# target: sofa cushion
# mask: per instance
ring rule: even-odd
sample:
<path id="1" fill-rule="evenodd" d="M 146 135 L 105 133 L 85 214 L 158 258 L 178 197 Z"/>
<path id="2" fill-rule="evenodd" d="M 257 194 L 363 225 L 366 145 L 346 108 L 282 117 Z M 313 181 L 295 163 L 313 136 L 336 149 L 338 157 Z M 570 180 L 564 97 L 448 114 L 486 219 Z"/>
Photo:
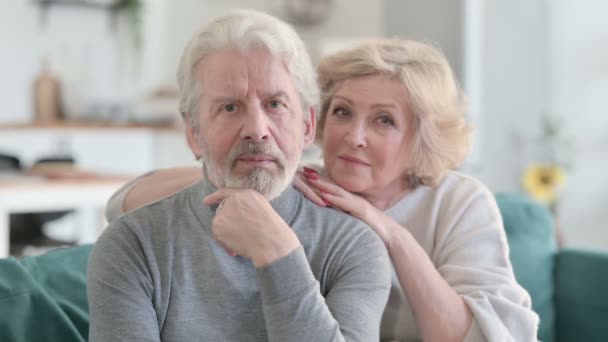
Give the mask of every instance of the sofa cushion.
<path id="1" fill-rule="evenodd" d="M 86 341 L 88 334 L 88 308 L 86 292 L 86 266 L 92 245 L 56 250 L 37 257 L 28 257 L 18 260 L 11 258 L 0 260 L 0 296 L 0 341 Z"/>
<path id="2" fill-rule="evenodd" d="M 601 251 L 595 251 L 569 248 L 561 250 L 558 254 L 556 260 L 556 306 L 557 310 L 556 323 L 556 331 L 560 341 L 604 341 L 608 335 L 608 297 L 606 293 L 608 286 L 608 253 Z"/>
<path id="3" fill-rule="evenodd" d="M 547 208 L 520 194 L 506 193 L 496 194 L 496 199 L 500 209 L 510 248 L 510 257 L 517 281 L 531 294 L 533 310 L 540 316 L 540 322 L 538 336 L 540 340 L 551 342 L 555 340 L 554 274 L 554 256 L 557 249 L 552 216 Z"/>

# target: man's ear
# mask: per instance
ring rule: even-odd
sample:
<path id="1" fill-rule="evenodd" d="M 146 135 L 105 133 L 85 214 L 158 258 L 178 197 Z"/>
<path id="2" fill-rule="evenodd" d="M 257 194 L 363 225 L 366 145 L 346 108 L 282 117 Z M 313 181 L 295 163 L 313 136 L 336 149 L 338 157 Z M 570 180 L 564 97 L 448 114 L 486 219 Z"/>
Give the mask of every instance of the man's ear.
<path id="1" fill-rule="evenodd" d="M 304 142 L 304 148 L 308 148 L 313 144 L 315 139 L 316 123 L 316 113 L 314 107 L 310 106 L 308 113 L 305 113 L 305 115 L 309 115 L 308 120 L 305 120 L 304 125 L 305 123 Z"/>
<path id="2" fill-rule="evenodd" d="M 199 133 L 191 124 L 190 120 L 186 120 L 186 132 L 187 142 L 190 149 L 198 161 L 202 158 L 202 153 L 203 153 L 202 149 L 200 145 L 200 138 Z"/>

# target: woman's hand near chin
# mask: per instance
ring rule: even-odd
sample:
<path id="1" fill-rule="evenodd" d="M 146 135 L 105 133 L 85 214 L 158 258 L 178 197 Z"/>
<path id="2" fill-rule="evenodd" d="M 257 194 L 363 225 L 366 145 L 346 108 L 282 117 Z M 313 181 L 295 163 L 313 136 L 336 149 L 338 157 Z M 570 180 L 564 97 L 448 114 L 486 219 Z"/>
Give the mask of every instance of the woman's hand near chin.
<path id="1" fill-rule="evenodd" d="M 307 167 L 303 167 L 303 171 L 297 171 L 293 182 L 293 186 L 307 198 L 314 203 L 320 206 L 327 207 L 328 203 L 324 201 L 319 190 L 312 185 L 308 180 L 307 173 L 313 172 L 317 173 L 317 171 Z"/>
<path id="2" fill-rule="evenodd" d="M 294 180 L 294 187 L 304 194 L 311 201 L 321 206 L 329 206 L 342 211 L 355 217 L 367 223 L 382 239 L 388 245 L 391 236 L 386 220 L 392 220 L 365 199 L 344 189 L 326 177 L 319 174 L 316 170 L 305 167 L 303 172 L 298 172 Z"/>

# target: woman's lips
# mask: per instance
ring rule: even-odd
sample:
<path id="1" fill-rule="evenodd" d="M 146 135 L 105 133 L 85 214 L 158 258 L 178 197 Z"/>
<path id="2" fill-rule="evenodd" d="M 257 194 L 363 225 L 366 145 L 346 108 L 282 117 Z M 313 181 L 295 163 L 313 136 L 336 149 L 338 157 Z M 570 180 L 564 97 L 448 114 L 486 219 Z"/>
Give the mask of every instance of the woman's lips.
<path id="1" fill-rule="evenodd" d="M 350 165 L 357 166 L 369 166 L 370 164 L 363 160 L 352 156 L 346 155 L 339 155 L 338 158 Z"/>

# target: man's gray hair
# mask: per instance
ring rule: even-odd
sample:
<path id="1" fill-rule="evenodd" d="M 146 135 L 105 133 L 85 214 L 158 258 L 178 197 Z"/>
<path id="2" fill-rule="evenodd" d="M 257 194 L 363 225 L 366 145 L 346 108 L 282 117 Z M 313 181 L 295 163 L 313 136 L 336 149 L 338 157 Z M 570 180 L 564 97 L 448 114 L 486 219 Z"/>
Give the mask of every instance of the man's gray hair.
<path id="1" fill-rule="evenodd" d="M 179 110 L 184 120 L 188 120 L 195 130 L 198 130 L 198 105 L 201 94 L 201 86 L 197 79 L 197 67 L 201 60 L 213 53 L 223 49 L 234 48 L 244 51 L 250 48 L 261 47 L 267 49 L 273 56 L 282 60 L 291 75 L 303 106 L 304 116 L 308 121 L 308 108 L 313 107 L 318 114 L 320 98 L 316 75 L 304 44 L 292 27 L 273 16 L 260 12 L 249 10 L 236 10 L 214 19 L 195 34 L 182 53 L 177 74 L 177 79 L 180 92 Z"/>

